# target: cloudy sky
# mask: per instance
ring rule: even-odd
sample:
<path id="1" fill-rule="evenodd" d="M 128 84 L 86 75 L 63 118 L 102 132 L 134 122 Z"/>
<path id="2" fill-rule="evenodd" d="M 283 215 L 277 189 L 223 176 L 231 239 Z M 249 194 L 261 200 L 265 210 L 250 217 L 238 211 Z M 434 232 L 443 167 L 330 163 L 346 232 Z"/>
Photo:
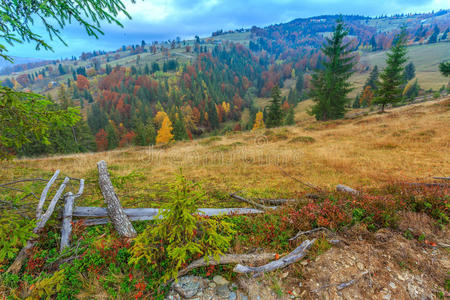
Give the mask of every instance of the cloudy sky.
<path id="1" fill-rule="evenodd" d="M 207 36 L 217 29 L 225 29 L 247 28 L 254 25 L 261 26 L 284 22 L 301 17 L 308 17 L 326 14 L 355 14 L 371 16 L 377 16 L 383 14 L 390 14 L 414 12 L 427 12 L 433 10 L 446 9 L 450 8 L 449 0 L 302 0 L 280 0 L 276 1 L 264 0 L 137 0 L 134 5 L 128 0 L 124 0 L 132 19 L 121 18 L 124 28 L 108 24 L 103 26 L 104 35 L 97 39 L 88 36 L 83 29 L 76 25 L 67 26 L 63 32 L 63 38 L 70 45 L 66 47 L 56 40 L 50 44 L 54 47 L 54 52 L 42 50 L 38 51 L 33 50 L 33 46 L 29 44 L 17 45 L 9 48 L 9 54 L 21 57 L 56 58 L 75 56 L 79 56 L 82 51 L 103 50 L 115 50 L 122 45 L 137 44 L 143 40 L 148 41 L 172 39 L 178 36 L 182 38 L 190 38 L 197 34 L 201 36 Z M 45 35 L 44 31 L 38 25 L 34 28 Z"/>

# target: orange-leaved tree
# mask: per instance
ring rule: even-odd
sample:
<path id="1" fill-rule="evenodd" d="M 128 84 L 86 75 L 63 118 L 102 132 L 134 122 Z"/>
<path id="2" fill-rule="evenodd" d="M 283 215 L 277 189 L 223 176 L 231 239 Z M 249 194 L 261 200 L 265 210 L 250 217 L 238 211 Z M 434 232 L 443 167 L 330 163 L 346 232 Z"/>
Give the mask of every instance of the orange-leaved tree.
<path id="1" fill-rule="evenodd" d="M 254 125 L 252 130 L 256 130 L 258 129 L 265 128 L 265 126 L 263 118 L 263 114 L 262 112 L 258 112 L 256 115 Z"/>
<path id="2" fill-rule="evenodd" d="M 166 116 L 163 121 L 161 127 L 158 131 L 156 139 L 156 144 L 164 144 L 169 142 L 173 139 L 174 135 L 172 133 L 173 128 L 170 119 Z"/>

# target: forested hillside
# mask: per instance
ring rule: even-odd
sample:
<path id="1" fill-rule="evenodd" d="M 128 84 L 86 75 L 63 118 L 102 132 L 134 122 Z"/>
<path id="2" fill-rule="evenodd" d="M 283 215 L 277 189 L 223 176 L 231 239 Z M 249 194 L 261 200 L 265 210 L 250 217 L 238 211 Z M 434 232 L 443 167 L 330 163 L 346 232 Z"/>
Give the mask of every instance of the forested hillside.
<path id="1" fill-rule="evenodd" d="M 35 140 L 32 144 L 10 150 L 19 155 L 34 155 L 108 150 L 129 145 L 147 145 L 194 138 L 210 134 L 220 134 L 230 131 L 251 130 L 254 126 L 259 111 L 263 120 L 267 121 L 267 106 L 261 105 L 276 86 L 281 87 L 282 124 L 294 124 L 294 109 L 297 103 L 308 98 L 311 86 L 311 71 L 322 69 L 325 57 L 320 48 L 335 26 L 338 16 L 319 16 L 261 28 L 256 27 L 228 32 L 216 31 L 208 38 L 198 38 L 189 41 L 177 39 L 160 43 L 143 41 L 137 45 L 123 46 L 113 52 L 97 51 L 83 53 L 78 59 L 74 57 L 64 60 L 42 61 L 8 67 L 2 70 L 2 84 L 18 90 L 33 91 L 47 94 L 54 102 L 55 109 L 79 106 L 85 117 L 73 128 L 60 128 L 55 124 L 50 144 Z M 346 41 L 354 55 L 354 95 L 356 99 L 349 107 L 370 106 L 371 102 L 367 100 L 367 93 L 373 97 L 375 90 L 367 91 L 367 83 L 365 79 L 378 62 L 376 58 L 390 48 L 402 25 L 407 29 L 407 45 L 417 47 L 427 47 L 438 44 L 443 46 L 428 49 L 441 49 L 433 59 L 444 60 L 449 58 L 450 48 L 449 38 L 450 12 L 445 10 L 435 13 L 373 18 L 358 16 L 343 16 L 343 20 L 349 31 Z M 445 77 L 439 77 L 437 66 L 420 66 L 415 74 L 416 66 L 412 65 L 404 84 L 406 98 L 410 100 L 432 87 L 439 88 L 446 83 Z M 420 71 L 425 68 L 426 73 Z"/>

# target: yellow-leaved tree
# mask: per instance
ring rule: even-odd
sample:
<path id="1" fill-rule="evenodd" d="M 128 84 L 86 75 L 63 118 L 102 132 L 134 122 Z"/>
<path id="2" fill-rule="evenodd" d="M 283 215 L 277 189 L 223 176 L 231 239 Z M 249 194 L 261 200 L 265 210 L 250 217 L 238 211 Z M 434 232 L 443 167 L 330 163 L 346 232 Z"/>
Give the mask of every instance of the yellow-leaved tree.
<path id="1" fill-rule="evenodd" d="M 258 129 L 265 128 L 265 125 L 263 119 L 263 114 L 262 112 L 258 112 L 256 115 L 254 125 L 252 130 L 256 130 Z"/>
<path id="2" fill-rule="evenodd" d="M 173 126 L 172 128 L 172 123 L 168 117 L 166 116 L 163 121 L 161 127 L 158 131 L 156 139 L 156 144 L 164 144 L 169 142 L 173 139 L 174 135 L 172 134 Z"/>
<path id="3" fill-rule="evenodd" d="M 154 122 L 156 123 L 158 127 L 161 127 L 164 120 L 164 119 L 168 117 L 167 113 L 163 111 L 158 111 L 154 118 Z"/>

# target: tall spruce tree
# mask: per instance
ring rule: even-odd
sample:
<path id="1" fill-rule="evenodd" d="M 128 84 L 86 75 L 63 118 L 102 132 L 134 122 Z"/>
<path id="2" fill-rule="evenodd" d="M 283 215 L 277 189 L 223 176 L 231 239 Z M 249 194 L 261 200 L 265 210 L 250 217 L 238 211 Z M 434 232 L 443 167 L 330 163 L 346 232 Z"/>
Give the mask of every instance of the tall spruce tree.
<path id="1" fill-rule="evenodd" d="M 415 64 L 414 66 L 413 62 L 411 62 L 405 66 L 405 69 L 403 75 L 405 83 L 406 82 L 410 81 L 412 79 L 416 76 L 415 69 Z"/>
<path id="2" fill-rule="evenodd" d="M 387 54 L 386 67 L 380 75 L 381 82 L 374 103 L 381 105 L 381 111 L 383 113 L 386 105 L 395 103 L 401 100 L 402 93 L 403 75 L 404 65 L 407 60 L 406 53 L 407 55 L 406 40 L 406 32 L 403 28 L 402 31 L 397 37 L 394 45 Z"/>
<path id="3" fill-rule="evenodd" d="M 270 106 L 269 104 L 266 120 L 266 124 L 267 128 L 270 128 L 280 126 L 282 123 L 283 117 L 283 113 L 281 109 L 281 94 L 280 90 L 278 86 L 275 86 L 272 90 L 272 98 Z"/>
<path id="4" fill-rule="evenodd" d="M 327 38 L 326 43 L 322 48 L 322 51 L 328 59 L 323 64 L 324 70 L 317 70 L 312 77 L 312 98 L 315 104 L 312 108 L 311 113 L 315 116 L 317 120 L 325 120 L 342 118 L 345 114 L 346 110 L 345 106 L 350 100 L 346 95 L 352 90 L 351 85 L 348 81 L 353 72 L 352 70 L 354 65 L 353 58 L 351 55 L 350 42 L 344 43 L 344 38 L 348 35 L 348 31 L 345 27 L 341 18 L 337 20 L 337 24 L 331 38 Z"/>

